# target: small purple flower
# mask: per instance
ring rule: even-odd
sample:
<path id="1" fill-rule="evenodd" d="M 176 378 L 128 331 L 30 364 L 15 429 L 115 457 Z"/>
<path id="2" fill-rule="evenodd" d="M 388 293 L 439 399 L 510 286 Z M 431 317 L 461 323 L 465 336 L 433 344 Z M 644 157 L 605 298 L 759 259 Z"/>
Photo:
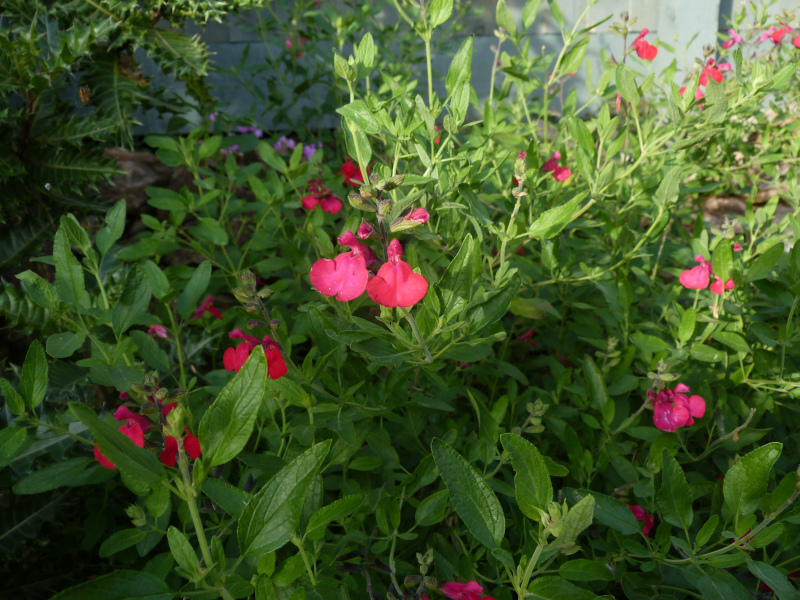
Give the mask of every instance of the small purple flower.
<path id="1" fill-rule="evenodd" d="M 274 149 L 280 154 L 288 154 L 288 152 L 294 150 L 296 146 L 296 142 L 293 140 L 282 135 L 274 145 Z"/>
<path id="2" fill-rule="evenodd" d="M 264 131 L 260 129 L 255 127 L 255 124 L 252 129 L 252 131 L 255 135 L 257 139 L 261 139 L 264 135 Z"/>
<path id="3" fill-rule="evenodd" d="M 240 134 L 247 134 L 251 132 L 251 129 L 248 127 L 242 126 L 238 126 L 237 129 Z"/>
<path id="4" fill-rule="evenodd" d="M 157 324 L 153 324 L 148 330 L 147 332 L 154 340 L 156 336 L 162 338 L 167 338 L 168 334 L 165 328 L 161 325 Z"/>
<path id="5" fill-rule="evenodd" d="M 215 122 L 217 115 L 217 113 L 212 113 L 208 115 L 208 119 L 212 122 Z"/>
<path id="6" fill-rule="evenodd" d="M 310 161 L 314 154 L 316 153 L 317 149 L 321 149 L 322 145 L 321 143 L 317 146 L 313 143 L 304 146 L 302 154 L 307 161 Z"/>

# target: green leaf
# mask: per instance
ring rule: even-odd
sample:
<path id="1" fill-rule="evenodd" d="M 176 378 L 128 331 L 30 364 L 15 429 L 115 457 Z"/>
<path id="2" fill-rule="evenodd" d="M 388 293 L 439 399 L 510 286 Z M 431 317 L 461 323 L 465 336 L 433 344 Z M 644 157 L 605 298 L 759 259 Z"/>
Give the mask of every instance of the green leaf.
<path id="1" fill-rule="evenodd" d="M 353 495 L 345 496 L 318 510 L 311 517 L 307 526 L 305 536 L 313 540 L 319 540 L 324 538 L 325 530 L 330 523 L 336 520 L 341 520 L 355 512 L 363 503 L 365 498 L 364 494 L 358 493 Z"/>
<path id="2" fill-rule="evenodd" d="M 658 505 L 661 510 L 664 520 L 673 525 L 688 530 L 693 521 L 692 498 L 691 490 L 681 467 L 669 450 L 664 449 L 662 455 L 663 464 L 662 471 L 662 483 L 657 496 Z"/>
<path id="3" fill-rule="evenodd" d="M 201 158 L 208 158 L 214 155 L 220 148 L 222 140 L 222 136 L 216 135 L 205 139 L 198 150 L 198 156 Z"/>
<path id="4" fill-rule="evenodd" d="M 99 553 L 100 557 L 106 558 L 137 544 L 147 536 L 147 532 L 136 528 L 128 528 L 114 533 L 102 543 L 99 549 Z"/>
<path id="5" fill-rule="evenodd" d="M 262 160 L 271 168 L 281 173 L 286 173 L 287 168 L 285 163 L 282 158 L 273 147 L 272 145 L 266 142 L 259 142 L 257 148 L 258 153 Z"/>
<path id="6" fill-rule="evenodd" d="M 514 479 L 515 495 L 520 510 L 529 518 L 537 522 L 541 519 L 537 508 L 546 511 L 548 503 L 553 500 L 553 489 L 547 465 L 538 450 L 534 445 L 517 434 L 507 433 L 500 436 L 501 443 L 506 452 L 511 456 L 512 465 L 516 474 Z"/>
<path id="7" fill-rule="evenodd" d="M 558 570 L 559 575 L 565 579 L 576 581 L 614 581 L 614 575 L 607 567 L 607 566 L 596 561 L 584 559 L 575 559 L 562 564 Z"/>
<path id="8" fill-rule="evenodd" d="M 730 279 L 730 271 L 733 265 L 732 252 L 731 244 L 726 240 L 722 240 L 716 246 L 713 252 L 712 259 L 712 267 L 715 275 L 721 278 L 724 282 Z"/>
<path id="9" fill-rule="evenodd" d="M 60 224 L 67 234 L 70 244 L 78 247 L 84 253 L 88 250 L 91 245 L 88 234 L 74 215 L 69 213 L 60 217 Z"/>
<path id="10" fill-rule="evenodd" d="M 209 217 L 203 217 L 199 219 L 197 224 L 191 228 L 191 232 L 197 237 L 207 241 L 217 246 L 227 246 L 229 242 L 229 238 L 227 233 L 217 219 Z"/>
<path id="11" fill-rule="evenodd" d="M 683 176 L 682 168 L 678 165 L 670 169 L 664 177 L 656 192 L 655 197 L 661 206 L 664 206 L 678 198 L 679 194 L 680 183 L 682 182 Z"/>
<path id="12" fill-rule="evenodd" d="M 211 263 L 207 260 L 199 265 L 194 271 L 189 281 L 177 301 L 178 312 L 183 318 L 187 318 L 200 304 L 200 299 L 207 289 L 210 282 L 211 272 Z"/>
<path id="13" fill-rule="evenodd" d="M 448 20 L 452 14 L 453 10 L 453 0 L 431 0 L 428 6 L 430 14 L 430 27 L 432 29 L 442 24 Z"/>
<path id="14" fill-rule="evenodd" d="M 697 534 L 695 542 L 696 547 L 699 548 L 705 545 L 709 540 L 715 531 L 719 523 L 719 515 L 713 514 L 703 525 Z"/>
<path id="15" fill-rule="evenodd" d="M 16 390 L 8 380 L 4 378 L 0 378 L 0 391 L 2 391 L 6 404 L 11 412 L 16 415 L 22 414 L 25 410 L 25 402 L 23 398 Z"/>
<path id="16" fill-rule="evenodd" d="M 550 548 L 563 548 L 564 554 L 571 554 L 580 549 L 574 545 L 579 535 L 592 524 L 595 502 L 593 495 L 587 495 L 580 499 L 574 506 L 570 507 L 566 517 L 561 521 L 557 539 L 549 545 Z"/>
<path id="17" fill-rule="evenodd" d="M 97 233 L 95 240 L 97 248 L 101 255 L 105 255 L 115 241 L 120 239 L 124 231 L 126 216 L 126 204 L 125 200 L 119 200 L 108 212 L 105 218 L 106 225 Z"/>
<path id="18" fill-rule="evenodd" d="M 515 273 L 505 287 L 488 293 L 482 300 L 468 309 L 470 328 L 471 332 L 477 333 L 483 328 L 500 320 L 508 311 L 521 285 L 521 277 Z"/>
<path id="19" fill-rule="evenodd" d="M 162 374 L 168 374 L 171 367 L 168 356 L 165 351 L 161 349 L 156 341 L 149 335 L 143 331 L 133 330 L 130 334 L 137 346 L 139 355 L 145 362 L 150 367 L 157 370 Z"/>
<path id="20" fill-rule="evenodd" d="M 423 499 L 416 508 L 415 517 L 415 521 L 418 526 L 427 526 L 434 525 L 442 521 L 445 515 L 449 494 L 448 490 L 441 490 Z"/>
<path id="21" fill-rule="evenodd" d="M 689 351 L 690 356 L 698 360 L 705 362 L 711 362 L 711 363 L 720 361 L 726 354 L 722 351 L 703 344 L 694 344 Z"/>
<path id="22" fill-rule="evenodd" d="M 116 429 L 98 418 L 91 408 L 77 402 L 69 402 L 69 409 L 89 430 L 100 451 L 126 476 L 137 482 L 151 486 L 159 483 L 166 478 L 164 469 L 158 458 L 148 451 L 135 445 L 131 440 Z"/>
<path id="23" fill-rule="evenodd" d="M 15 459 L 26 443 L 27 439 L 26 428 L 13 426 L 0 429 L 0 469 L 4 468 L 8 463 Z M 0 378 L 0 382 L 7 381 Z"/>
<path id="24" fill-rule="evenodd" d="M 160 299 L 170 292 L 170 284 L 162 270 L 153 262 L 151 260 L 147 260 L 141 263 L 148 278 L 153 295 L 158 299 Z"/>
<path id="25" fill-rule="evenodd" d="M 147 276 L 140 265 L 135 264 L 128 273 L 123 291 L 118 302 L 114 307 L 112 313 L 112 323 L 115 333 L 119 338 L 133 324 L 146 315 L 151 297 L 151 292 Z"/>
<path id="26" fill-rule="evenodd" d="M 746 589 L 734 576 L 727 572 L 711 567 L 706 567 L 706 575 L 697 580 L 695 585 L 700 592 L 703 600 L 750 600 L 750 596 Z"/>
<path id="27" fill-rule="evenodd" d="M 330 449 L 331 439 L 314 445 L 277 473 L 253 498 L 246 507 L 239 522 L 237 533 L 242 556 L 256 556 L 266 554 L 282 547 L 293 535 L 299 523 L 305 498 L 312 483 Z"/>
<path id="28" fill-rule="evenodd" d="M 471 80 L 471 65 L 473 50 L 473 36 L 468 36 L 462 43 L 459 49 L 454 56 L 448 70 L 445 82 L 446 88 L 449 95 L 453 95 L 457 87 L 463 83 L 469 84 Z"/>
<path id="29" fill-rule="evenodd" d="M 581 489 L 565 488 L 564 492 L 568 500 L 576 502 L 586 495 L 592 495 L 595 499 L 594 517 L 597 521 L 615 529 L 624 535 L 638 535 L 643 528 L 637 522 L 631 510 L 621 501 L 598 492 Z"/>
<path id="30" fill-rule="evenodd" d="M 525 596 L 525 600 L 591 600 L 599 598 L 594 593 L 579 587 L 558 576 L 543 576 L 533 580 L 529 586 L 528 592 Z"/>
<path id="31" fill-rule="evenodd" d="M 56 489 L 60 487 L 73 485 L 89 464 L 94 463 L 93 459 L 85 457 L 62 460 L 54 463 L 27 476 L 15 484 L 13 488 L 14 493 L 22 495 L 42 493 Z"/>
<path id="32" fill-rule="evenodd" d="M 583 63 L 587 51 L 590 36 L 587 34 L 571 47 L 564 55 L 559 67 L 559 73 L 575 74 Z"/>
<path id="33" fill-rule="evenodd" d="M 244 366 L 223 389 L 205 413 L 199 425 L 198 435 L 203 451 L 203 462 L 208 468 L 228 462 L 242 450 L 250 437 L 264 393 L 265 382 L 267 377 L 267 367 L 265 353 L 259 350 L 251 353 Z"/>
<path id="34" fill-rule="evenodd" d="M 572 219 L 577 212 L 578 207 L 586 196 L 584 192 L 564 204 L 550 209 L 541 214 L 528 230 L 527 235 L 537 239 L 550 239 L 562 231 Z"/>
<path id="35" fill-rule="evenodd" d="M 28 407 L 32 409 L 37 407 L 43 400 L 45 396 L 48 384 L 48 365 L 44 350 L 41 344 L 38 340 L 34 340 L 28 350 L 22 369 L 22 374 L 19 386 L 19 392 Z"/>
<path id="36" fill-rule="evenodd" d="M 548 3 L 550 10 L 551 15 L 556 22 L 563 31 L 564 27 L 564 18 L 556 0 L 548 0 Z"/>
<path id="37" fill-rule="evenodd" d="M 81 330 L 77 332 L 65 332 L 51 335 L 47 338 L 46 347 L 47 354 L 54 358 L 65 358 L 69 357 L 83 345 L 86 337 L 86 330 Z"/>
<path id="38" fill-rule="evenodd" d="M 55 270 L 55 285 L 57 293 L 62 300 L 76 310 L 80 307 L 88 305 L 88 295 L 85 284 L 83 269 L 71 250 L 68 238 L 64 228 L 60 226 L 54 238 L 53 255 Z"/>
<path id="39" fill-rule="evenodd" d="M 498 0 L 496 6 L 496 21 L 498 26 L 501 27 L 513 37 L 517 36 L 517 28 L 513 16 L 507 6 L 505 0 Z"/>
<path id="40" fill-rule="evenodd" d="M 458 253 L 453 259 L 435 287 L 441 293 L 442 303 L 442 313 L 448 321 L 456 314 L 461 313 L 470 300 L 473 282 L 472 275 L 472 254 L 474 250 L 474 244 L 471 234 L 467 234 Z"/>
<path id="41" fill-rule="evenodd" d="M 750 352 L 750 346 L 742 335 L 736 332 L 718 331 L 713 334 L 713 339 L 731 348 L 737 352 L 741 352 L 746 354 Z"/>
<path id="42" fill-rule="evenodd" d="M 750 282 L 766 278 L 770 273 L 784 253 L 784 247 L 782 242 L 777 242 L 752 262 L 746 272 L 746 281 Z"/>
<path id="43" fill-rule="evenodd" d="M 619 92 L 625 100 L 631 103 L 634 108 L 639 104 L 641 98 L 637 87 L 632 69 L 625 64 L 621 64 L 617 67 L 616 74 L 616 85 Z"/>
<path id="44" fill-rule="evenodd" d="M 171 553 L 177 563 L 181 567 L 190 575 L 196 574 L 200 566 L 197 556 L 194 549 L 184 534 L 175 527 L 171 525 L 167 531 L 167 538 Z"/>
<path id="45" fill-rule="evenodd" d="M 16 275 L 17 279 L 19 279 L 23 288 L 27 294 L 36 305 L 50 310 L 54 309 L 59 301 L 58 293 L 54 287 L 47 281 L 34 272 L 28 270 Z"/>
<path id="46" fill-rule="evenodd" d="M 639 348 L 648 352 L 658 352 L 666 350 L 669 351 L 674 348 L 668 343 L 657 337 L 637 332 L 630 336 L 632 342 Z"/>
<path id="47" fill-rule="evenodd" d="M 335 110 L 351 121 L 367 134 L 378 135 L 381 131 L 381 126 L 377 119 L 372 114 L 366 105 L 363 100 L 356 100 Z"/>
<path id="48" fill-rule="evenodd" d="M 741 458 L 728 472 L 725 476 L 723 487 L 724 505 L 730 512 L 730 516 L 740 518 L 748 515 L 755 511 L 762 497 L 766 492 L 771 470 L 781 453 L 783 444 L 772 442 L 754 450 Z"/>
<path id="49" fill-rule="evenodd" d="M 357 78 L 363 78 L 367 77 L 374 67 L 376 63 L 377 53 L 376 47 L 371 33 L 367 32 L 362 38 L 361 42 L 356 47 L 355 52 L 355 56 L 358 69 Z"/>
<path id="50" fill-rule="evenodd" d="M 145 572 L 118 570 L 85 582 L 63 591 L 55 596 L 50 600 L 172 600 L 175 595 L 164 581 L 155 576 Z"/>
<path id="51" fill-rule="evenodd" d="M 696 313 L 695 309 L 687 309 L 682 315 L 678 333 L 679 339 L 684 344 L 688 342 L 693 336 L 696 324 Z"/>
<path id="52" fill-rule="evenodd" d="M 217 479 L 209 478 L 203 482 L 202 491 L 216 504 L 223 510 L 235 518 L 240 518 L 246 505 L 251 500 L 251 495 L 231 485 Z"/>
<path id="53" fill-rule="evenodd" d="M 472 533 L 482 544 L 491 549 L 500 546 L 505 532 L 505 521 L 502 508 L 497 498 L 479 473 L 459 454 L 439 438 L 433 438 L 432 451 L 438 470 L 449 491 L 456 510 L 463 521 Z"/>
<path id="54" fill-rule="evenodd" d="M 751 573 L 771 588 L 778 600 L 800 600 L 800 592 L 791 584 L 786 575 L 771 565 L 760 561 L 756 561 L 748 557 L 747 566 Z"/>
<path id="55" fill-rule="evenodd" d="M 582 364 L 582 369 L 588 388 L 588 395 L 592 406 L 596 409 L 600 411 L 606 424 L 610 424 L 614 420 L 615 408 L 614 403 L 609 401 L 609 396 L 602 373 L 594 361 L 589 355 L 585 355 Z"/>
<path id="56" fill-rule="evenodd" d="M 534 23 L 539 11 L 542 0 L 527 0 L 522 11 L 522 19 L 523 29 L 526 30 L 530 28 Z"/>

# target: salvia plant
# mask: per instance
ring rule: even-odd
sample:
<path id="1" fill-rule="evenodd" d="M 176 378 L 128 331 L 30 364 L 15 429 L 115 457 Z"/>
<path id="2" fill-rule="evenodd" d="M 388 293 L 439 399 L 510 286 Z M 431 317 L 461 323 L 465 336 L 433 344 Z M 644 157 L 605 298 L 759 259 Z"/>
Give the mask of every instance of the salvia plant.
<path id="1" fill-rule="evenodd" d="M 13 593 L 61 600 L 206 598 L 419 600 L 797 598 L 800 563 L 800 398 L 798 187 L 796 181 L 799 20 L 754 7 L 735 14 L 728 33 L 708 44 L 687 73 L 674 61 L 657 73 L 651 61 L 673 50 L 629 15 L 568 29 L 555 1 L 547 2 L 564 41 L 558 53 L 538 53 L 529 35 L 542 1 L 527 0 L 518 23 L 503 0 L 497 2 L 490 96 L 480 100 L 472 87 L 473 39 L 464 37 L 442 76 L 433 70 L 432 53 L 458 9 L 451 0 L 394 2 L 398 25 L 360 34 L 354 47 L 333 46 L 324 98 L 338 98 L 336 132 L 321 140 L 304 124 L 274 133 L 215 114 L 183 137 L 149 136 L 145 141 L 165 164 L 186 169 L 193 183 L 181 189 L 148 188 L 148 207 L 134 227 L 121 200 L 93 228 L 72 213 L 62 217 L 50 253 L 8 285 L 1 304 L 8 321 L 32 340 L 24 357 L 11 356 L 0 389 L 5 399 L 0 444 L 3 513 L 0 547 L 22 565 L 7 575 Z M 598 72 L 586 58 L 591 34 L 607 27 L 620 38 Z M 728 194 L 741 199 L 742 215 L 706 222 L 703 199 Z M 424 61 L 405 70 L 388 45 L 399 33 L 417 37 Z M 315 45 L 314 31 L 300 29 L 281 61 Z M 298 3 L 292 10 L 322 20 L 327 8 Z M 589 96 L 580 100 L 569 79 L 584 72 Z"/>

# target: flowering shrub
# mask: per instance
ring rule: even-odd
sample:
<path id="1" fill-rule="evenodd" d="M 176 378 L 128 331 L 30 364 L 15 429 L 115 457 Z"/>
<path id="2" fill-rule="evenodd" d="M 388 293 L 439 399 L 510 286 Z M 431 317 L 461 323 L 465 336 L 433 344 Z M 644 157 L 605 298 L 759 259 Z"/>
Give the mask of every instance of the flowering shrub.
<path id="1" fill-rule="evenodd" d="M 464 37 L 437 93 L 430 59 L 418 71 L 381 60 L 399 30 L 360 34 L 350 56 L 328 55 L 339 127 L 330 139 L 317 139 L 307 130 L 269 132 L 216 115 L 184 137 L 151 136 L 146 140 L 161 160 L 192 175 L 192 187 L 148 189 L 148 209 L 134 227 L 122 201 L 91 227 L 72 214 L 61 218 L 50 255 L 17 277 L 23 297 L 42 317 L 25 322 L 33 341 L 0 382 L 5 405 L 0 451 L 10 513 L 22 524 L 58 518 L 67 540 L 80 540 L 81 562 L 53 584 L 57 600 L 92 598 L 358 598 L 470 600 L 524 598 L 749 598 L 755 592 L 793 599 L 800 521 L 798 448 L 800 245 L 796 245 L 800 189 L 789 173 L 798 152 L 796 49 L 789 42 L 797 17 L 737 16 L 721 46 L 708 46 L 690 73 L 651 72 L 653 58 L 672 50 L 626 15 L 611 27 L 620 37 L 616 58 L 607 57 L 583 107 L 564 83 L 583 68 L 592 27 L 566 29 L 555 1 L 548 4 L 565 43 L 558 53 L 529 53 L 529 36 L 540 2 L 528 0 L 520 28 L 503 0 L 499 1 L 490 98 L 481 101 L 471 88 L 473 40 Z M 396 5 L 404 32 L 429 59 L 433 43 L 462 12 L 451 1 Z M 318 60 L 314 29 L 299 26 L 335 9 L 297 2 L 282 61 Z M 715 222 L 703 218 L 709 195 L 742 197 L 742 214 Z M 12 525 L 1 537 L 18 552 L 35 546 Z M 333 30 L 357 21 L 333 13 Z"/>

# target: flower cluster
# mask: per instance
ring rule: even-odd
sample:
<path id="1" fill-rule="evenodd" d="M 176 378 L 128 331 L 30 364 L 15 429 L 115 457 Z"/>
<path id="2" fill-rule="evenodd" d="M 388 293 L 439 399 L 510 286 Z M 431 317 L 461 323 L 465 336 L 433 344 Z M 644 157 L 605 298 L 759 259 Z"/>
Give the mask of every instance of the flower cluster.
<path id="1" fill-rule="evenodd" d="M 297 145 L 296 141 L 286 136 L 281 136 L 273 145 L 273 147 L 277 153 L 283 156 L 290 155 Z M 322 149 L 322 142 L 316 143 L 312 143 L 303 145 L 302 153 L 303 157 L 306 161 L 310 161 L 311 159 L 317 151 Z"/>
<path id="2" fill-rule="evenodd" d="M 639 505 L 631 505 L 626 503 L 626 506 L 630 509 L 637 521 L 642 520 L 644 521 L 642 533 L 646 538 L 654 525 L 654 519 L 653 515 L 647 514 L 645 510 Z"/>
<path id="3" fill-rule="evenodd" d="M 205 313 L 207 312 L 211 314 L 218 319 L 223 319 L 222 315 L 219 310 L 215 307 L 213 305 L 215 298 L 214 296 L 209 296 L 202 302 L 194 312 L 192 316 L 193 319 L 198 319 L 204 316 Z"/>
<path id="4" fill-rule="evenodd" d="M 256 337 L 245 334 L 241 329 L 235 329 L 229 333 L 229 338 L 242 340 L 237 346 L 226 349 L 223 356 L 223 363 L 226 370 L 238 373 L 255 347 L 261 347 L 265 353 L 268 369 L 268 378 L 277 380 L 287 374 L 287 367 L 280 347 L 270 336 L 265 336 L 260 340 Z"/>
<path id="5" fill-rule="evenodd" d="M 307 210 L 312 210 L 318 207 L 323 211 L 332 214 L 338 213 L 342 207 L 342 202 L 334 196 L 328 188 L 322 184 L 321 180 L 310 180 L 308 183 L 308 195 L 301 199 L 303 208 Z"/>
<path id="6" fill-rule="evenodd" d="M 442 585 L 441 592 L 451 600 L 495 600 L 490 596 L 483 596 L 484 588 L 478 582 L 473 580 L 463 584 L 456 582 L 447 582 Z"/>
<path id="7" fill-rule="evenodd" d="M 728 33 L 731 37 L 722 44 L 722 49 L 727 49 L 731 48 L 734 44 L 742 44 L 743 42 L 742 38 L 737 34 L 735 30 L 729 28 Z"/>
<path id="8" fill-rule="evenodd" d="M 571 170 L 567 167 L 563 167 L 559 165 L 559 161 L 561 158 L 561 154 L 555 151 L 551 158 L 545 162 L 541 169 L 544 172 L 552 172 L 552 175 L 555 180 L 561 182 L 566 181 L 571 175 Z"/>
<path id="9" fill-rule="evenodd" d="M 353 186 L 359 186 L 365 184 L 359 166 L 353 163 L 351 159 L 347 157 L 338 173 L 344 175 L 344 182 Z"/>
<path id="10" fill-rule="evenodd" d="M 793 28 L 782 22 L 780 22 L 781 27 L 774 26 L 770 26 L 767 31 L 763 32 L 759 37 L 759 42 L 767 41 L 768 39 L 772 41 L 774 45 L 780 45 L 785 35 L 790 34 L 794 31 Z"/>
<path id="11" fill-rule="evenodd" d="M 712 57 L 707 60 L 705 67 L 699 76 L 698 86 L 695 92 L 695 101 L 699 100 L 706 96 L 702 88 L 708 84 L 709 78 L 718 83 L 722 82 L 724 78 L 723 72 L 731 70 L 731 63 L 721 63 L 714 66 L 716 60 Z M 680 95 L 683 96 L 687 86 L 683 86 L 679 91 Z"/>
<path id="12" fill-rule="evenodd" d="M 720 277 L 715 275 L 715 280 L 709 287 L 710 277 L 714 274 L 711 262 L 707 260 L 701 255 L 697 255 L 694 259 L 698 266 L 685 270 L 680 274 L 679 279 L 681 285 L 688 289 L 702 290 L 708 288 L 714 293 L 718 295 L 723 295 L 725 290 L 730 290 L 735 288 L 735 284 L 733 280 L 729 279 L 723 283 Z M 742 246 L 736 242 L 733 246 L 734 251 L 740 251 Z"/>
<path id="13" fill-rule="evenodd" d="M 679 384 L 673 389 L 663 389 L 657 393 L 652 389 L 648 391 L 647 396 L 654 411 L 653 421 L 655 426 L 662 431 L 673 432 L 680 427 L 694 425 L 694 418 L 703 418 L 706 408 L 706 403 L 704 399 L 697 395 L 686 396 L 690 391 L 689 387 L 684 384 Z"/>
<path id="14" fill-rule="evenodd" d="M 402 232 L 426 223 L 430 216 L 424 208 L 407 210 L 390 224 L 384 222 L 385 216 L 391 211 L 392 203 L 390 199 L 382 197 L 383 192 L 393 190 L 402 183 L 403 177 L 398 176 L 389 181 L 378 181 L 374 174 L 371 183 L 376 184 L 374 188 L 362 186 L 359 194 L 351 194 L 348 199 L 355 208 L 377 214 L 378 226 L 365 219 L 357 231 L 360 240 L 381 239 L 386 258 L 383 264 L 371 248 L 360 241 L 352 231 L 346 231 L 337 239 L 340 245 L 350 249 L 331 259 L 320 259 L 313 264 L 310 273 L 311 284 L 322 294 L 344 302 L 360 297 L 365 291 L 375 302 L 386 307 L 410 307 L 420 301 L 427 293 L 428 283 L 423 276 L 413 271 L 408 263 L 402 260 L 402 246 L 397 238 L 388 243 L 388 234 Z M 345 173 L 346 179 L 350 179 L 351 174 Z"/>
<path id="15" fill-rule="evenodd" d="M 658 51 L 657 47 L 648 43 L 644 38 L 649 32 L 648 28 L 644 28 L 631 45 L 631 49 L 636 51 L 639 58 L 643 60 L 651 61 L 656 58 Z"/>

